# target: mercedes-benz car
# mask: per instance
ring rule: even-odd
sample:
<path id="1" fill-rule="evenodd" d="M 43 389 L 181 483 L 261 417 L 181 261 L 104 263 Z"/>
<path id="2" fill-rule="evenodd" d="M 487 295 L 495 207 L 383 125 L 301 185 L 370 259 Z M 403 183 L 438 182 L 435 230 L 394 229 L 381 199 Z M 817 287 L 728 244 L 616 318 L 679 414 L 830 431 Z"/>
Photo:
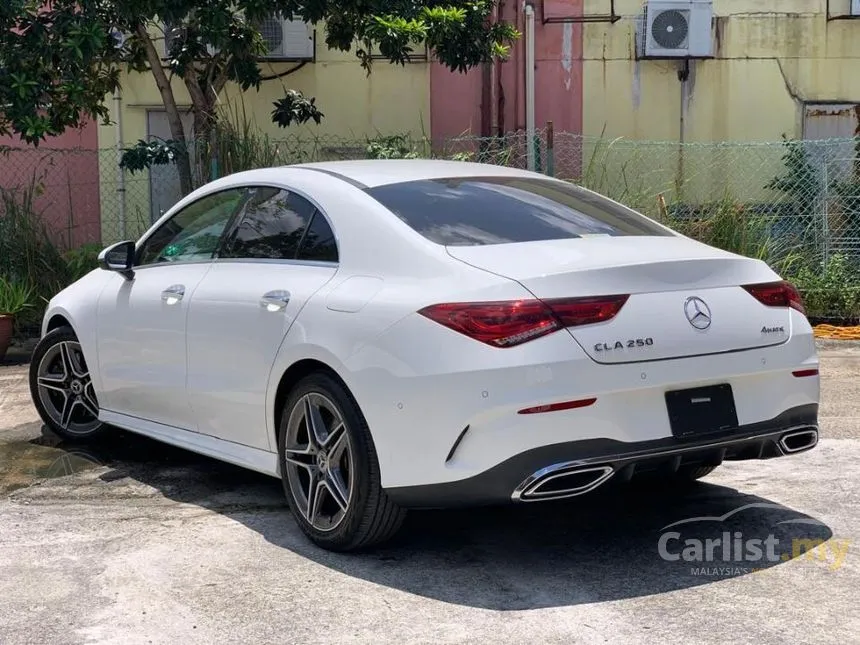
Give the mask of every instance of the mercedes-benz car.
<path id="1" fill-rule="evenodd" d="M 690 239 L 610 199 L 565 181 L 517 169 L 442 160 L 368 160 L 297 165 L 238 173 L 210 183 L 182 199 L 136 241 L 123 241 L 103 250 L 95 270 L 51 299 L 31 368 L 31 394 L 46 425 L 64 438 L 92 439 L 117 427 L 280 478 L 297 524 L 314 543 L 331 550 L 353 550 L 379 543 L 398 531 L 407 509 L 545 501 L 585 494 L 605 484 L 650 476 L 683 483 L 703 477 L 725 461 L 779 457 L 811 450 L 818 441 L 819 366 L 811 328 L 799 292 L 762 262 L 716 249 Z"/>

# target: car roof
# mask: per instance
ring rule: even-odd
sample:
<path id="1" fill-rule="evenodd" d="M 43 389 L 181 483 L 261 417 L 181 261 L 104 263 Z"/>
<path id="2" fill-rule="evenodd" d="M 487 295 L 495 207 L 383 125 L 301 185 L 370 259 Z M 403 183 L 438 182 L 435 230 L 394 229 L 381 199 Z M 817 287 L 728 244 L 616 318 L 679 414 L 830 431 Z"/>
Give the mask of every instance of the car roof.
<path id="1" fill-rule="evenodd" d="M 364 188 L 368 188 L 411 181 L 463 177 L 539 177 L 546 180 L 546 176 L 518 169 L 488 164 L 446 160 L 424 159 L 369 159 L 298 164 L 289 167 L 314 169 L 335 176 Z"/>

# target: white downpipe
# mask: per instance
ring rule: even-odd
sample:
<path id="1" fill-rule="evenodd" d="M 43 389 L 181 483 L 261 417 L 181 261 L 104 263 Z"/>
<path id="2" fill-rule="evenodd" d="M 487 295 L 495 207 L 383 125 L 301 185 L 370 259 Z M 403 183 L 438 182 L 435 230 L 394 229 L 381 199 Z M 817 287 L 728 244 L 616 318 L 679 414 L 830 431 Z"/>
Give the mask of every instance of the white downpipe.
<path id="1" fill-rule="evenodd" d="M 526 1 L 524 5 L 525 27 L 525 80 L 526 126 L 527 166 L 530 171 L 535 171 L 535 151 L 534 147 L 535 131 L 535 18 L 534 7 Z"/>
<path id="2" fill-rule="evenodd" d="M 126 220 L 126 193 L 125 170 L 118 166 L 122 157 L 124 146 L 123 131 L 122 108 L 122 100 L 121 91 L 117 90 L 113 96 L 115 111 L 116 162 L 119 173 L 119 179 L 117 188 L 118 208 L 119 237 L 121 241 L 126 240 L 127 229 Z"/>

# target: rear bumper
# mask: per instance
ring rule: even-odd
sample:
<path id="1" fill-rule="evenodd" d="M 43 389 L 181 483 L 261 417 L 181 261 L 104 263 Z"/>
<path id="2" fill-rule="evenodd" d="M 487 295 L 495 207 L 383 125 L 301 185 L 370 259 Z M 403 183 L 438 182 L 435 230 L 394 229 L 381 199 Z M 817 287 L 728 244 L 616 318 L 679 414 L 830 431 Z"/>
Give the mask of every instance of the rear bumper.
<path id="1" fill-rule="evenodd" d="M 685 466 L 714 466 L 726 461 L 774 458 L 807 451 L 815 447 L 818 439 L 818 404 L 808 404 L 793 408 L 768 421 L 741 426 L 733 430 L 694 440 L 667 438 L 630 443 L 609 439 L 589 439 L 539 447 L 523 452 L 477 475 L 465 479 L 435 484 L 387 488 L 386 492 L 392 500 L 404 507 L 431 508 L 483 505 L 565 498 L 587 493 L 608 481 L 626 481 L 644 472 L 663 471 L 669 474 Z M 578 477 L 568 485 L 560 482 L 569 475 Z M 796 435 L 796 441 L 784 442 L 787 435 Z"/>

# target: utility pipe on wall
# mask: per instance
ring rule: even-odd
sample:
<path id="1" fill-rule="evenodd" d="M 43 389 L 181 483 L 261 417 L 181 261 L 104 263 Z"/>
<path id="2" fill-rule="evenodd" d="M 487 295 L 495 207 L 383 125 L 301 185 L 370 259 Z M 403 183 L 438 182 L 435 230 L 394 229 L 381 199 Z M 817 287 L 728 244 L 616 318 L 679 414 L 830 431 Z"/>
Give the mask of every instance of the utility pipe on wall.
<path id="1" fill-rule="evenodd" d="M 122 117 L 122 100 L 121 91 L 117 90 L 113 96 L 115 111 L 115 130 L 117 165 L 119 172 L 119 180 L 117 189 L 118 207 L 119 239 L 122 241 L 126 240 L 126 198 L 125 169 L 119 166 L 123 153 L 124 147 Z"/>
<path id="2" fill-rule="evenodd" d="M 534 145 L 535 137 L 535 14 L 533 5 L 528 2 L 524 2 L 525 30 L 525 88 L 526 124 L 527 168 L 531 171 L 535 171 L 535 149 Z"/>

